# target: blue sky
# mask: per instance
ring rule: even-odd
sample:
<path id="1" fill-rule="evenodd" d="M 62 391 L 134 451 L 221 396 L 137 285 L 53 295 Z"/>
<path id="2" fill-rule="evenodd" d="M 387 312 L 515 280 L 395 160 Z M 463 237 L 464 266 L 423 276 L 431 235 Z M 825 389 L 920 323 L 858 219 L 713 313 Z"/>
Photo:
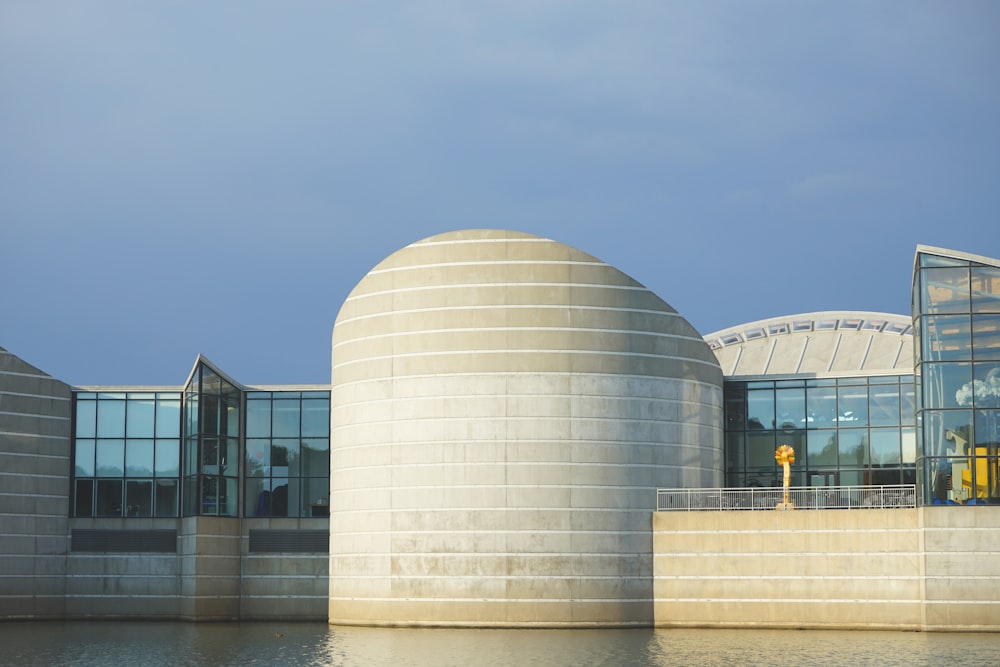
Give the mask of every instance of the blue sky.
<path id="1" fill-rule="evenodd" d="M 622 269 L 661 296 L 703 333 L 767 317 L 837 308 L 908 313 L 913 253 L 918 242 L 1000 258 L 1000 2 L 980 1 L 544 2 L 61 2 L 4 0 L 0 8 L 0 346 L 70 384 L 181 384 L 199 352 L 245 384 L 329 383 L 330 334 L 340 303 L 378 261 L 415 240 L 454 229 L 492 226 L 534 233 L 577 247 Z"/>

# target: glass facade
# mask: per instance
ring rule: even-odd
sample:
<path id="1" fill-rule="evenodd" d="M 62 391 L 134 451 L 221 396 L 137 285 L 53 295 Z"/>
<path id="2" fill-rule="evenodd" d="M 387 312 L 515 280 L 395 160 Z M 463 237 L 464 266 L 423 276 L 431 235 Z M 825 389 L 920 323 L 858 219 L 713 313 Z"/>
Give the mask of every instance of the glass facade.
<path id="1" fill-rule="evenodd" d="M 264 392 L 250 391 L 246 397 L 245 516 L 299 517 L 329 515 L 329 423 L 330 407 L 329 392 Z"/>
<path id="2" fill-rule="evenodd" d="M 919 253 L 913 284 L 913 314 L 916 339 L 915 361 L 920 401 L 916 415 L 922 441 L 919 465 L 922 502 L 934 504 L 1000 503 L 1000 466 L 997 459 L 1000 442 L 1000 268 L 958 258 L 930 253 Z"/>
<path id="3" fill-rule="evenodd" d="M 245 488 L 244 517 L 316 517 L 329 515 L 329 448 L 330 391 L 246 391 L 228 381 L 210 366 L 200 361 L 183 392 L 74 392 L 72 515 L 82 517 L 176 517 L 181 515 L 240 516 L 240 487 Z"/>
<path id="4" fill-rule="evenodd" d="M 775 463 L 774 452 L 782 443 L 792 446 L 797 454 L 791 482 L 793 486 L 875 485 L 915 483 L 916 474 L 916 439 L 914 425 L 915 393 L 913 377 L 896 375 L 850 378 L 804 379 L 780 379 L 747 382 L 729 381 L 725 382 L 726 450 L 727 487 L 772 487 L 782 485 L 782 469 Z"/>
<path id="5" fill-rule="evenodd" d="M 181 392 L 77 392 L 75 396 L 74 476 L 72 487 L 73 515 L 83 517 L 101 516 L 112 517 L 172 517 L 178 514 L 180 468 Z"/>

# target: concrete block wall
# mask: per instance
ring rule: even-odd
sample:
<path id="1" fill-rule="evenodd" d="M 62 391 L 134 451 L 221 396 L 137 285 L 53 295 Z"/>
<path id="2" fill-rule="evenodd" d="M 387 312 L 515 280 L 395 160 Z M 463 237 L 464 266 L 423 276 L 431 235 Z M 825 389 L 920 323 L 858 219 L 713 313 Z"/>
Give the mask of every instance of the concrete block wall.
<path id="1" fill-rule="evenodd" d="M 180 563 L 181 585 L 180 617 L 186 620 L 208 621 L 217 620 L 238 620 L 240 616 L 241 563 L 240 544 L 240 523 L 238 519 L 226 517 L 202 517 L 186 517 L 179 521 L 178 548 Z"/>
<path id="2" fill-rule="evenodd" d="M 282 552 L 250 553 L 249 548 L 249 530 L 256 528 L 279 530 L 329 530 L 329 521 L 325 519 L 248 519 L 244 521 L 241 550 L 242 556 L 241 591 L 242 597 L 241 620 L 294 620 L 327 621 L 329 587 L 328 572 L 329 561 L 327 552 L 317 553 Z"/>
<path id="3" fill-rule="evenodd" d="M 989 506 L 929 506 L 920 509 L 923 555 L 924 611 L 923 628 L 927 630 L 965 630 L 1000 631 L 1000 508 Z"/>
<path id="4" fill-rule="evenodd" d="M 65 614 L 66 558 L 68 544 L 69 482 L 72 402 L 70 387 L 0 348 L 0 505 L 0 618 L 57 618 Z"/>
<path id="5" fill-rule="evenodd" d="M 719 486 L 722 481 L 722 374 L 715 357 L 697 332 L 665 302 L 622 272 L 584 253 L 541 237 L 495 230 L 467 230 L 425 239 L 390 256 L 358 283 L 341 310 L 333 334 L 331 468 L 330 615 L 331 623 L 496 626 L 602 626 L 649 625 L 652 615 L 652 547 L 649 523 L 657 486 Z"/>
<path id="6" fill-rule="evenodd" d="M 727 512 L 659 512 L 653 516 L 655 624 L 661 627 L 746 627 L 985 631 L 1000 631 L 1000 512 L 991 507 L 928 507 L 912 509 Z"/>
<path id="7" fill-rule="evenodd" d="M 181 616 L 181 585 L 180 560 L 177 553 L 124 552 L 120 553 L 71 551 L 67 559 L 66 590 L 66 618 L 81 618 L 176 619 Z M 178 519 L 72 518 L 70 522 L 70 530 L 97 530 L 120 531 L 152 529 L 177 530 Z"/>

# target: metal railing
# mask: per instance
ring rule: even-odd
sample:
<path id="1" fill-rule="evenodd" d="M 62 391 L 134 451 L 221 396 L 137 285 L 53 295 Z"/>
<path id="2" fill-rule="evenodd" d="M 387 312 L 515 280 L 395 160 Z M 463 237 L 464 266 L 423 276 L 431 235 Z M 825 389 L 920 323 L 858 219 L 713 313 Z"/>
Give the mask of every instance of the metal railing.
<path id="1" fill-rule="evenodd" d="M 880 486 L 846 486 L 790 487 L 789 498 L 795 509 L 861 509 L 884 508 L 916 508 L 916 494 L 915 485 L 884 485 Z M 756 488 L 672 489 L 657 489 L 657 511 L 774 510 L 784 499 L 784 487 Z"/>

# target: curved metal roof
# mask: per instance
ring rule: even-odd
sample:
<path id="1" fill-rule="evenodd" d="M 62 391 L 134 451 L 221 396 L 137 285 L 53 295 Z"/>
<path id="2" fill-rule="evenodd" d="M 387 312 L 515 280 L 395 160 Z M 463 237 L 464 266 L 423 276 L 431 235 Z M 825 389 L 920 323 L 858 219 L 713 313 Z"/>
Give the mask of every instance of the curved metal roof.
<path id="1" fill-rule="evenodd" d="M 911 318 L 895 314 L 857 311 L 823 311 L 766 319 L 725 329 L 703 337 L 716 355 L 726 377 L 783 375 L 788 376 L 909 374 L 913 372 L 913 342 Z"/>

